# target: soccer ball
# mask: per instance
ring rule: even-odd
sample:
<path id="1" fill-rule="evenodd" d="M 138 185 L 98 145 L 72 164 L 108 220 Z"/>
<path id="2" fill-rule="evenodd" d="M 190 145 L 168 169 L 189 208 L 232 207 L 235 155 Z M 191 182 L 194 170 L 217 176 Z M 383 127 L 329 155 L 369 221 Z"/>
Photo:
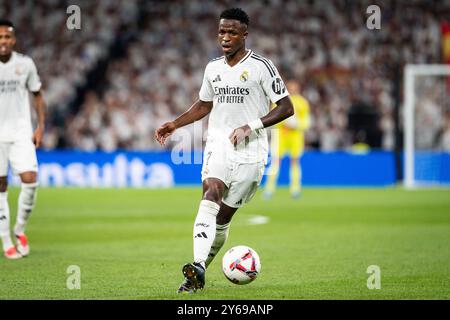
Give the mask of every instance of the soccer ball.
<path id="1" fill-rule="evenodd" d="M 260 272 L 261 268 L 261 264 L 259 256 L 254 250 L 247 246 L 240 245 L 232 248 L 227 251 L 224 255 L 222 261 L 222 269 L 224 274 L 226 278 L 235 284 L 242 285 L 247 284 L 255 280 Z"/>

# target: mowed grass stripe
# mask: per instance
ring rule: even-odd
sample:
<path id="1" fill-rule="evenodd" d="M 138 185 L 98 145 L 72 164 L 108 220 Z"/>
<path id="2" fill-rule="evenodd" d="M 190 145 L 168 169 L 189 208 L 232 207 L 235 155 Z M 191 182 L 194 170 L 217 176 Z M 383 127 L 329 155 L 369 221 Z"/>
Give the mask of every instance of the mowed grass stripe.
<path id="1" fill-rule="evenodd" d="M 238 212 L 231 226 L 230 236 L 224 248 L 208 270 L 206 289 L 202 292 L 182 299 L 450 299 L 450 191 L 441 189 L 406 191 L 400 188 L 374 189 L 329 189 L 310 188 L 305 190 L 300 201 L 290 200 L 287 189 L 279 189 L 272 201 L 263 201 L 259 194 Z M 30 257 L 17 261 L 0 260 L 0 299 L 180 299 L 175 292 L 182 279 L 180 271 L 182 264 L 192 259 L 192 228 L 201 195 L 200 188 L 182 188 L 158 190 L 136 189 L 43 189 L 39 190 L 37 207 L 31 218 L 28 230 L 32 250 Z M 262 273 L 258 279 L 246 286 L 236 286 L 227 281 L 221 272 L 221 256 L 226 249 L 239 244 L 246 244 L 258 251 L 262 261 Z M 368 275 L 365 271 L 369 265 L 378 265 L 381 269 L 381 290 L 369 290 L 366 285 Z M 69 275 L 65 272 L 70 264 L 81 268 L 81 290 L 68 290 L 65 284 Z M 18 189 L 11 189 L 9 195 L 11 214 L 14 222 Z M 251 225 L 246 222 L 256 214 L 270 218 L 267 224 Z"/>

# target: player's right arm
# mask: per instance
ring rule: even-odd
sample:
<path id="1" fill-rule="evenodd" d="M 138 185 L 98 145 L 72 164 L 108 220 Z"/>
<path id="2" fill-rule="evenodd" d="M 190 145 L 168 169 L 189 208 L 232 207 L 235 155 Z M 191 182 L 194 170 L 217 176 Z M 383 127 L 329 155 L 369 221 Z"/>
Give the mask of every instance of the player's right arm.
<path id="1" fill-rule="evenodd" d="M 185 112 L 173 121 L 168 122 L 164 124 L 155 131 L 155 137 L 158 142 L 163 146 L 164 146 L 166 139 L 177 129 L 181 127 L 185 126 L 201 119 L 211 112 L 213 105 L 213 101 L 203 101 L 199 99 Z"/>
<path id="2" fill-rule="evenodd" d="M 208 72 L 211 64 L 208 64 L 205 70 L 202 85 L 199 94 L 199 99 L 185 112 L 173 121 L 165 123 L 159 128 L 155 132 L 155 137 L 158 142 L 163 146 L 164 146 L 166 140 L 176 129 L 192 123 L 201 119 L 211 112 L 213 106 L 214 92 L 211 83 L 208 78 Z"/>

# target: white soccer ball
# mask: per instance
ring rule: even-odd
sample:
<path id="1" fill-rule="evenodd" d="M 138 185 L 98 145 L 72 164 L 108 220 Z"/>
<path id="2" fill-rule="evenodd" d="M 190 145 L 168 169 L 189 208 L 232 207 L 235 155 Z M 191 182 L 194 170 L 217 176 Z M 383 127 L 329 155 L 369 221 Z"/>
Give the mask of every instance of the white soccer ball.
<path id="1" fill-rule="evenodd" d="M 256 279 L 259 274 L 261 270 L 261 264 L 259 256 L 254 250 L 247 246 L 243 245 L 239 245 L 232 248 L 227 251 L 224 255 L 222 261 L 222 269 L 224 274 L 227 279 L 236 284 L 240 285 L 247 284 L 251 282 Z"/>

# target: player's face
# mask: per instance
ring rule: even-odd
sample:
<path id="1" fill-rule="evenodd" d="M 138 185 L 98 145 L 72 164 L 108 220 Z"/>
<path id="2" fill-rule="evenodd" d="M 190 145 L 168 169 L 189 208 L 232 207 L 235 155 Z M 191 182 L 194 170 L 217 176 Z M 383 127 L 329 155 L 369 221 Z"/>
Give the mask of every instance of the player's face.
<path id="1" fill-rule="evenodd" d="M 5 26 L 0 26 L 0 56 L 6 56 L 10 55 L 16 42 L 13 29 L 11 27 Z"/>
<path id="2" fill-rule="evenodd" d="M 241 49 L 245 47 L 245 40 L 248 34 L 247 30 L 246 25 L 236 20 L 226 19 L 221 19 L 219 23 L 218 39 L 219 43 L 222 48 L 223 52 L 227 56 L 232 56 Z"/>

